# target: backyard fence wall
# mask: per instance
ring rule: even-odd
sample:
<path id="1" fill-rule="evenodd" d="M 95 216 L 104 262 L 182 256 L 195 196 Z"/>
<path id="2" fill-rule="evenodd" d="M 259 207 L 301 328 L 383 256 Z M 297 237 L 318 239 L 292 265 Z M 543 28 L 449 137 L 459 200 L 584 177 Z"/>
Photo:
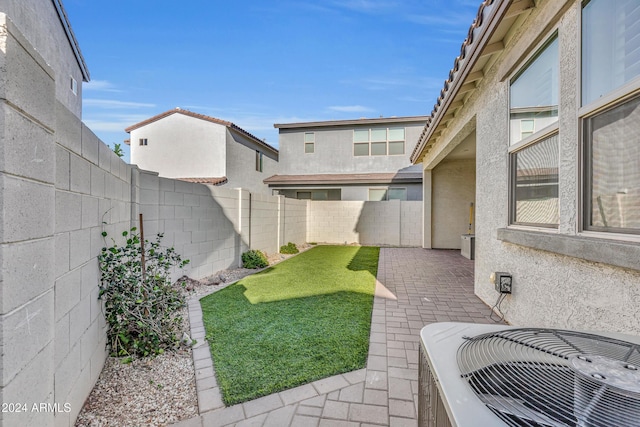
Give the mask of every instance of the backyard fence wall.
<path id="1" fill-rule="evenodd" d="M 98 298 L 98 271 L 96 256 L 104 244 L 101 235 L 103 225 L 108 230 L 119 230 L 130 226 L 130 169 L 87 129 L 76 115 L 60 102 L 57 90 L 61 87 L 55 79 L 56 73 L 6 15 L 0 14 L 0 199 L 2 214 L 0 221 L 0 308 L 1 366 L 0 399 L 3 403 L 22 404 L 26 412 L 0 412 L 0 425 L 71 425 L 102 369 L 105 358 L 105 324 Z M 63 28 L 53 27 L 50 40 L 64 39 Z M 34 410 L 34 405 L 45 404 L 46 411 Z M 71 47 L 59 42 L 60 49 Z"/>
<path id="2" fill-rule="evenodd" d="M 307 240 L 311 242 L 346 244 L 405 246 L 421 246 L 422 212 L 422 201 L 407 201 L 391 200 L 389 201 L 309 201 L 307 221 Z"/>
<path id="3" fill-rule="evenodd" d="M 270 254 L 277 253 L 285 238 L 299 245 L 306 241 L 306 201 L 286 199 L 282 196 L 269 196 L 253 194 L 244 189 L 229 189 L 158 177 L 156 172 L 143 171 L 132 167 L 132 222 L 137 225 L 139 212 L 143 214 L 145 238 L 150 239 L 160 232 L 164 235 L 162 245 L 173 246 L 179 254 L 191 261 L 184 271 L 176 271 L 176 275 L 186 274 L 197 279 L 209 276 L 220 270 L 240 266 L 241 254 L 250 248 L 262 250 Z"/>

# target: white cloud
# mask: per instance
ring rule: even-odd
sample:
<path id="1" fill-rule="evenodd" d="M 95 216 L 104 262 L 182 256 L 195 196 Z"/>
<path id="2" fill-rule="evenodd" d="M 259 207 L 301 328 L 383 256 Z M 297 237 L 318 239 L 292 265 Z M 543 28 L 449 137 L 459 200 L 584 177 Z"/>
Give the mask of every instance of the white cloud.
<path id="1" fill-rule="evenodd" d="M 83 91 L 92 91 L 113 92 L 122 92 L 118 89 L 112 83 L 106 80 L 92 80 L 86 83 L 83 83 Z"/>
<path id="2" fill-rule="evenodd" d="M 371 112 L 375 111 L 374 109 L 360 105 L 352 105 L 350 106 L 332 106 L 328 107 L 329 110 L 341 112 Z"/>
<path id="3" fill-rule="evenodd" d="M 124 101 L 101 99 L 83 99 L 83 105 L 88 107 L 92 107 L 106 109 L 120 109 L 135 108 L 133 109 L 142 108 L 152 108 L 156 106 L 155 104 Z"/>
<path id="4" fill-rule="evenodd" d="M 129 114 L 107 115 L 94 114 L 89 116 L 85 116 L 83 120 L 86 126 L 95 132 L 124 132 L 124 129 L 132 125 L 148 119 L 151 115 L 135 114 Z"/>

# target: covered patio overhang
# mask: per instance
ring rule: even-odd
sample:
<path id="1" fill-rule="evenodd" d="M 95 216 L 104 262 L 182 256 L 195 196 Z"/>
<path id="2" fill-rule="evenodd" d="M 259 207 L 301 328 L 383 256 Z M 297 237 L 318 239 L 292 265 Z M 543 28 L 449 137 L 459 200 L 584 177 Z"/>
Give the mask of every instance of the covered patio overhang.
<path id="1" fill-rule="evenodd" d="M 490 71 L 521 22 L 535 5 L 535 0 L 484 0 L 457 57 L 425 127 L 411 156 L 413 164 L 423 163 L 424 214 L 423 223 L 423 248 L 461 249 L 462 235 L 475 233 L 474 214 L 476 187 L 476 128 L 482 125 L 476 122 L 476 110 L 483 107 L 473 102 L 483 88 L 486 73 Z"/>

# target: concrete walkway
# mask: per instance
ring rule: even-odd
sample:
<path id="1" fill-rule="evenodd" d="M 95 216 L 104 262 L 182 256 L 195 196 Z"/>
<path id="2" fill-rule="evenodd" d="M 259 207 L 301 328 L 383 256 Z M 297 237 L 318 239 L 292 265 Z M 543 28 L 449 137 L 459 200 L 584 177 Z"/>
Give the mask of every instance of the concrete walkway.
<path id="1" fill-rule="evenodd" d="M 378 268 L 378 280 L 373 310 L 368 361 L 365 369 L 331 377 L 244 403 L 224 408 L 216 383 L 210 355 L 205 342 L 200 307 L 197 301 L 189 303 L 193 337 L 202 344 L 194 350 L 200 416 L 174 424 L 175 427 L 254 426 L 321 426 L 417 426 L 418 364 L 419 331 L 427 324 L 442 321 L 493 323 L 489 318 L 490 309 L 473 294 L 473 262 L 462 257 L 458 251 L 411 248 L 382 248 Z"/>

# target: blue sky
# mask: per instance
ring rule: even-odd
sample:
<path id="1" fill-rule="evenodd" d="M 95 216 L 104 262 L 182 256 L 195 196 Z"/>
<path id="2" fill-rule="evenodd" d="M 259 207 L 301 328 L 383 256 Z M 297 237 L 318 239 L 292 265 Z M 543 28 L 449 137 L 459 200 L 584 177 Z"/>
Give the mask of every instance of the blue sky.
<path id="1" fill-rule="evenodd" d="M 480 4 L 480 0 L 245 0 L 231 1 L 209 0 L 63 0 L 66 10 L 91 74 L 91 81 L 83 85 L 83 120 L 106 144 L 122 143 L 128 136 L 124 128 L 167 110 L 178 107 L 230 121 L 277 147 L 278 133 L 272 124 L 306 121 L 349 119 L 364 117 L 425 115 L 430 113 Z"/>

